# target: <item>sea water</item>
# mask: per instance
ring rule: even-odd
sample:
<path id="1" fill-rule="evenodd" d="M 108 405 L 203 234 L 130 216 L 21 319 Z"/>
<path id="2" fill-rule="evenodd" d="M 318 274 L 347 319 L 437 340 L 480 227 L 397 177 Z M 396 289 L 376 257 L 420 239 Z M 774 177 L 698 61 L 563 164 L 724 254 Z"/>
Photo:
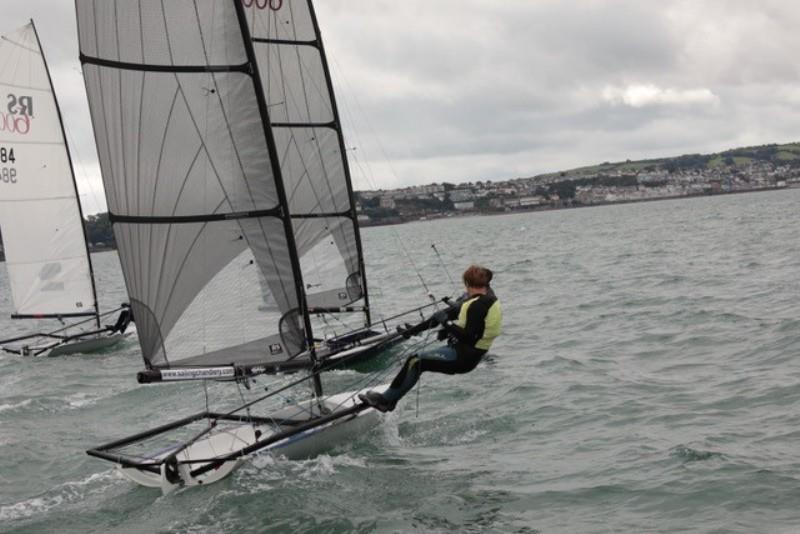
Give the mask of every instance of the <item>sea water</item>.
<path id="1" fill-rule="evenodd" d="M 292 462 L 260 455 L 220 483 L 166 495 L 127 482 L 107 463 L 85 455 L 86 449 L 204 409 L 207 395 L 200 384 L 141 386 L 134 378 L 142 363 L 135 341 L 103 354 L 54 358 L 0 357 L 0 532 L 799 532 L 800 520 L 800 189 L 773 192 L 485 217 L 457 218 L 366 229 L 363 234 L 372 300 L 377 314 L 385 314 L 457 291 L 461 270 L 476 261 L 496 271 L 494 286 L 505 310 L 504 332 L 492 348 L 491 357 L 468 376 L 424 375 L 419 386 L 372 432 L 312 460 Z M 116 253 L 94 254 L 101 304 L 110 310 L 126 299 Z M 25 332 L 32 324 L 6 319 L 11 311 L 6 270 L 0 266 L 0 337 Z M 239 397 L 233 387 L 209 385 L 210 402 L 231 403 Z M 339 371 L 323 379 L 333 385 L 358 377 L 355 371 Z"/>

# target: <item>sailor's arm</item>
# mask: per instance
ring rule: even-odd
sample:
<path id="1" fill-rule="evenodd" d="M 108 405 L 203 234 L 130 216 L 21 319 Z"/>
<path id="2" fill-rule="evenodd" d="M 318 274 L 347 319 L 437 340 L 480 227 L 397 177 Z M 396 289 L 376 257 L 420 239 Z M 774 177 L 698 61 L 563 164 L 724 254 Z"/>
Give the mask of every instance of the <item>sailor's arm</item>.
<path id="1" fill-rule="evenodd" d="M 417 335 L 425 331 L 439 326 L 443 320 L 448 321 L 455 320 L 458 316 L 462 300 L 451 301 L 448 299 L 443 300 L 448 307 L 439 310 L 430 317 L 413 326 L 397 329 L 406 337 Z"/>
<path id="2" fill-rule="evenodd" d="M 502 318 L 498 301 L 495 297 L 486 295 L 488 297 L 481 297 L 471 301 L 471 305 L 467 305 L 466 311 L 462 308 L 458 322 L 444 321 L 442 325 L 447 334 L 459 341 L 473 346 L 481 340 L 487 334 L 487 330 L 491 330 L 491 338 L 496 337 L 499 333 Z"/>
<path id="3" fill-rule="evenodd" d="M 441 323 L 444 330 L 459 341 L 470 344 L 474 344 L 481 337 L 483 329 L 483 321 L 475 311 L 477 311 L 472 307 L 467 311 L 466 324 L 462 327 L 453 321 L 453 317 Z"/>

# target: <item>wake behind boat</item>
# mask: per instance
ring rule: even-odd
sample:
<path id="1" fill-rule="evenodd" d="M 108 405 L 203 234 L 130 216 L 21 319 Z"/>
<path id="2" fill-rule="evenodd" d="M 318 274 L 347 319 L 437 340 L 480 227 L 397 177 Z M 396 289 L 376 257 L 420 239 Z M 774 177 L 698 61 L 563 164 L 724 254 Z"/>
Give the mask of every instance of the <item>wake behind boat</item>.
<path id="1" fill-rule="evenodd" d="M 342 131 L 316 16 L 309 0 L 266 2 L 203 0 L 161 3 L 149 1 L 102 2 L 76 0 L 80 51 L 109 209 L 146 369 L 137 375 L 140 382 L 223 380 L 248 387 L 253 375 L 304 370 L 304 377 L 233 410 L 220 412 L 210 410 L 88 451 L 90 455 L 114 462 L 131 480 L 168 491 L 180 485 L 208 484 L 225 476 L 246 457 L 263 450 L 296 458 L 359 436 L 378 421 L 374 410 L 355 400 L 358 393 L 376 385 L 376 376 L 359 377 L 351 390 L 329 395 L 323 393 L 322 371 L 381 353 L 404 338 L 394 328 L 405 316 L 424 316 L 434 302 L 385 320 L 372 320 L 357 214 Z M 290 387 L 311 386 L 311 396 L 286 408 L 269 407 L 263 415 L 252 412 Z"/>
<path id="2" fill-rule="evenodd" d="M 57 329 L 0 340 L 0 350 L 12 354 L 53 356 L 101 350 L 112 346 L 124 338 L 130 318 L 129 312 L 122 308 L 101 315 L 98 307 L 95 284 L 75 178 L 60 111 L 36 29 L 32 22 L 0 39 L 0 92 L 9 106 L 0 116 L 0 218 L 14 309 L 13 319 L 58 319 L 63 324 Z M 102 318 L 123 313 L 114 325 L 104 327 Z"/>

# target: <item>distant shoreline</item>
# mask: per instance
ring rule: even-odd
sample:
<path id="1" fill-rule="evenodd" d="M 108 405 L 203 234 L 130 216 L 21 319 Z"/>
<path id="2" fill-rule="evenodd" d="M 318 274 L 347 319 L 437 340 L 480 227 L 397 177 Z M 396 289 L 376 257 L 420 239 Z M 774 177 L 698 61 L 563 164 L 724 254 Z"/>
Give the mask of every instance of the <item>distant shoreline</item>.
<path id="1" fill-rule="evenodd" d="M 424 222 L 467 217 L 527 214 L 541 212 L 541 213 L 554 211 L 640 203 L 683 199 L 689 200 L 739 194 L 771 192 L 782 190 L 800 189 L 799 185 L 757 188 L 725 192 L 705 193 L 693 195 L 679 195 L 664 197 L 615 201 L 555 207 L 550 206 L 506 211 L 456 212 L 449 215 L 435 215 L 427 216 L 423 219 L 418 218 L 400 221 L 393 220 L 388 222 L 381 222 L 364 224 L 363 222 L 359 223 L 360 228 L 367 228 L 398 225 L 416 222 Z M 114 251 L 115 247 L 90 247 L 90 253 L 98 253 Z M 0 263 L 5 262 L 4 254 L 0 251 Z"/>
<path id="2" fill-rule="evenodd" d="M 466 217 L 510 215 L 567 210 L 608 206 L 684 199 L 688 200 L 740 194 L 771 192 L 781 190 L 800 189 L 800 186 L 774 186 L 739 190 L 725 192 L 701 193 L 690 195 L 676 195 L 663 197 L 623 200 L 616 201 L 598 202 L 590 204 L 581 204 L 555 207 L 551 206 L 513 209 L 508 211 L 483 211 L 461 212 L 450 212 L 446 215 L 430 215 L 423 218 L 418 218 L 401 221 L 370 223 L 359 223 L 360 228 L 365 228 L 397 225 L 418 222 L 424 222 Z"/>

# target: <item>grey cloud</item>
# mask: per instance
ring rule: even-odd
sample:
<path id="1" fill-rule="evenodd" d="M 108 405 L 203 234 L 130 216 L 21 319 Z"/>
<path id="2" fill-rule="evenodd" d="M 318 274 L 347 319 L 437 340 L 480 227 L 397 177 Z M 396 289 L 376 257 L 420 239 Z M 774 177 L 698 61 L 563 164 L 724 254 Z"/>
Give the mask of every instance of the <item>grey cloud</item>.
<path id="1" fill-rule="evenodd" d="M 315 2 L 347 127 L 348 146 L 357 146 L 358 164 L 375 168 L 375 186 L 447 180 L 494 179 L 529 175 L 608 160 L 667 156 L 680 153 L 714 151 L 743 144 L 796 141 L 800 123 L 800 67 L 792 52 L 800 47 L 800 10 L 794 0 L 665 0 L 660 2 L 633 0 L 326 0 Z M 86 169 L 96 169 L 95 150 L 79 68 L 72 0 L 4 0 L 4 31 L 11 31 L 32 16 L 36 18 L 68 125 Z M 604 87 L 626 87 L 646 83 L 676 92 L 706 89 L 718 98 L 716 102 L 674 106 L 667 102 L 639 108 L 613 104 L 602 97 Z"/>

